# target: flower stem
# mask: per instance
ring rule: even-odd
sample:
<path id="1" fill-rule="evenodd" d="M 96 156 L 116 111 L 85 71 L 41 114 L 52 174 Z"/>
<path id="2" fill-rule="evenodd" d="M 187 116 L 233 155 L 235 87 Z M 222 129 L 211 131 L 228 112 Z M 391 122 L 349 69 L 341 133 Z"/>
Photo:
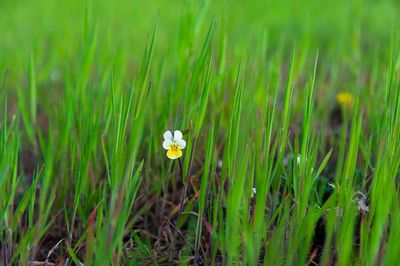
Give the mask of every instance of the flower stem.
<path id="1" fill-rule="evenodd" d="M 181 215 L 184 207 L 184 201 L 186 194 L 188 186 L 188 179 L 187 177 L 185 181 L 184 178 L 184 174 L 181 160 L 179 157 L 178 161 L 181 174 L 182 182 L 184 182 L 184 189 L 181 196 L 180 207 L 178 215 L 179 216 Z"/>

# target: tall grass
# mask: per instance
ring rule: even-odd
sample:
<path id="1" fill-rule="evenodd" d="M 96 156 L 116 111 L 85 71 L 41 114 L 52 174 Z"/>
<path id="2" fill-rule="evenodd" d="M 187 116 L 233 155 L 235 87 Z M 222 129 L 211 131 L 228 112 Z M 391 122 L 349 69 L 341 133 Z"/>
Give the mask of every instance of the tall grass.
<path id="1" fill-rule="evenodd" d="M 72 0 L 57 4 L 47 0 L 24 4 L 11 1 L 0 2 L 0 100 L 1 104 L 0 145 L 0 265 L 60 263 L 70 265 L 206 264 L 291 265 L 313 264 L 332 265 L 396 265 L 400 263 L 397 240 L 400 235 L 399 175 L 400 163 L 400 72 L 399 41 L 396 33 L 398 4 L 391 1 L 375 3 L 338 1 L 332 6 L 315 1 L 305 1 L 296 13 L 286 7 L 299 4 L 295 1 L 240 3 L 230 3 L 223 1 L 184 1 L 139 3 L 121 0 L 116 4 L 101 0 L 84 2 Z M 168 160 L 161 144 L 164 131 L 181 129 L 187 144 L 180 162 Z M 350 103 L 339 103 L 335 95 L 344 91 L 351 93 Z"/>

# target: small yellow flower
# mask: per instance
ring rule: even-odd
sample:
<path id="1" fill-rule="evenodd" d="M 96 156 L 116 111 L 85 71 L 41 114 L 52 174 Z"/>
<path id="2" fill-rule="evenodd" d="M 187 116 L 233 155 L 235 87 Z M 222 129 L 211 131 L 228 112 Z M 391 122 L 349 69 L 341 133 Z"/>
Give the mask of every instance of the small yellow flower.
<path id="1" fill-rule="evenodd" d="M 351 108 L 353 104 L 353 97 L 351 93 L 345 91 L 341 91 L 343 92 L 338 93 L 336 97 L 337 98 L 337 102 L 343 107 L 347 108 Z"/>
<path id="2" fill-rule="evenodd" d="M 163 144 L 162 144 L 164 149 L 167 150 L 167 157 L 172 160 L 180 158 L 182 155 L 182 151 L 186 146 L 186 142 L 182 138 L 182 132 L 178 130 L 174 131 L 172 135 L 171 131 L 167 131 L 163 134 L 164 140 Z"/>

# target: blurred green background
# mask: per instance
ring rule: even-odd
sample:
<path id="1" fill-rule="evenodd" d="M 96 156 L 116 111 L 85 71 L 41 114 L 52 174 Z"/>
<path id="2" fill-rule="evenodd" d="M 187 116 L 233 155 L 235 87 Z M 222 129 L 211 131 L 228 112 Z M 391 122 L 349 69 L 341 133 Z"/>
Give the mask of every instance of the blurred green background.
<path id="1" fill-rule="evenodd" d="M 247 80 L 255 79 L 252 74 L 260 70 L 260 61 L 284 76 L 291 53 L 295 48 L 298 82 L 302 85 L 313 68 L 315 54 L 319 53 L 317 81 L 321 89 L 317 96 L 320 110 L 333 105 L 336 91 L 344 90 L 359 91 L 361 99 L 367 106 L 377 99 L 382 99 L 382 84 L 384 84 L 392 40 L 399 38 L 394 34 L 400 25 L 400 3 L 396 1 L 343 1 L 290 0 L 276 1 L 223 1 L 195 0 L 149 1 L 121 0 L 110 1 L 100 0 L 81 1 L 77 0 L 56 1 L 52 0 L 22 1 L 3 0 L 0 4 L 0 75 L 7 73 L 6 85 L 7 95 L 12 98 L 18 88 L 27 89 L 29 63 L 32 57 L 36 66 L 38 88 L 42 106 L 58 98 L 50 95 L 61 91 L 67 80 L 63 80 L 67 75 L 76 80 L 82 64 L 86 59 L 90 34 L 96 33 L 95 46 L 91 79 L 95 84 L 102 81 L 102 74 L 113 68 L 119 78 L 127 85 L 137 78 L 143 53 L 149 36 L 159 17 L 150 73 L 154 78 L 163 72 L 167 78 L 158 84 L 163 88 L 174 86 L 173 81 L 182 73 L 182 68 L 191 68 L 183 62 L 195 62 L 196 51 L 200 51 L 210 24 L 216 21 L 216 29 L 212 42 L 218 59 L 223 47 L 226 54 L 226 67 L 231 69 L 236 67 L 241 59 L 246 58 L 248 71 Z M 263 101 L 262 91 L 254 97 L 259 105 Z M 301 109 L 301 101 L 294 101 L 295 113 Z"/>
<path id="2" fill-rule="evenodd" d="M 299 1 L 294 0 L 268 1 L 253 0 L 247 1 L 191 1 L 175 0 L 169 1 L 93 0 L 89 1 L 91 17 L 96 23 L 100 33 L 99 43 L 110 46 L 106 48 L 115 51 L 122 48 L 131 50 L 132 60 L 138 62 L 148 32 L 153 28 L 158 12 L 160 17 L 157 43 L 155 47 L 157 52 L 166 54 L 178 41 L 183 9 L 199 5 L 211 5 L 204 17 L 206 24 L 214 18 L 228 35 L 230 50 L 235 52 L 235 47 L 242 47 L 243 43 L 251 47 L 253 43 L 259 41 L 263 32 L 267 32 L 271 45 L 301 46 L 304 42 L 308 43 L 314 48 L 319 48 L 336 55 L 338 50 L 343 57 L 354 49 L 364 49 L 371 53 L 380 52 L 375 50 L 383 46 L 387 49 L 391 34 L 399 25 L 399 1 L 368 1 L 364 0 L 352 1 L 319 1 L 315 0 Z M 74 0 L 59 1 L 49 0 L 24 1 L 20 0 L 1 0 L 0 5 L 0 62 L 14 65 L 32 51 L 45 54 L 50 49 L 56 49 L 59 56 L 67 60 L 73 59 L 75 49 L 80 43 L 83 30 L 86 1 Z"/>

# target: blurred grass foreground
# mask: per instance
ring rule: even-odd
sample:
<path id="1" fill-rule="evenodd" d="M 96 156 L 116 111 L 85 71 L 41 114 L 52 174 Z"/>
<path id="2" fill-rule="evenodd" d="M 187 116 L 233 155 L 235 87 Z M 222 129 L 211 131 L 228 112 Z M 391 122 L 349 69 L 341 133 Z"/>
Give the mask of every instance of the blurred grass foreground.
<path id="1" fill-rule="evenodd" d="M 400 2 L 392 0 L 319 1 L 315 0 L 250 1 L 194 0 L 149 1 L 127 0 L 65 0 L 1 0 L 0 8 L 0 265 L 329 265 L 400 265 L 400 189 L 400 63 L 399 50 Z"/>

